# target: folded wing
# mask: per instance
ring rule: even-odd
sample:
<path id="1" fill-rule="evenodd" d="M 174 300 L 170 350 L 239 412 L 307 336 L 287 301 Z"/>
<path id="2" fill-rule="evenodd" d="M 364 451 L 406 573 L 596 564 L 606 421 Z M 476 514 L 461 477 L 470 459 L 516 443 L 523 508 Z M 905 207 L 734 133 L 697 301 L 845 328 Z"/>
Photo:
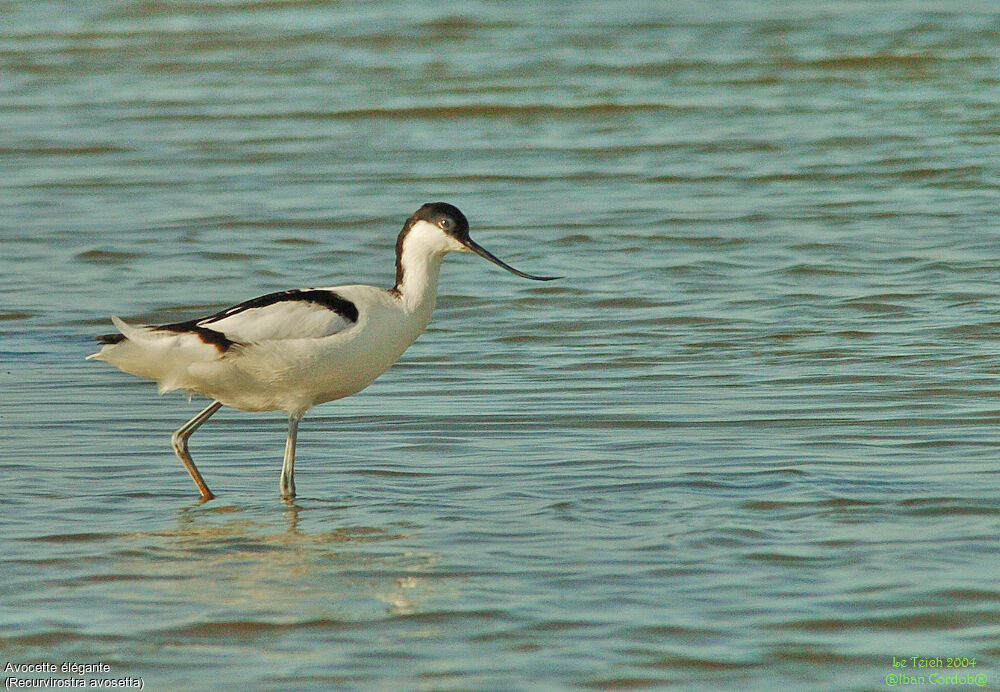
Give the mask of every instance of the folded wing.
<path id="1" fill-rule="evenodd" d="M 217 340 L 222 351 L 235 343 L 242 344 L 275 340 L 315 338 L 330 336 L 353 326 L 358 320 L 357 305 L 328 289 L 298 289 L 269 294 L 245 302 L 205 318 L 161 326 L 159 330 L 178 332 L 190 331 L 201 336 L 204 341 Z"/>

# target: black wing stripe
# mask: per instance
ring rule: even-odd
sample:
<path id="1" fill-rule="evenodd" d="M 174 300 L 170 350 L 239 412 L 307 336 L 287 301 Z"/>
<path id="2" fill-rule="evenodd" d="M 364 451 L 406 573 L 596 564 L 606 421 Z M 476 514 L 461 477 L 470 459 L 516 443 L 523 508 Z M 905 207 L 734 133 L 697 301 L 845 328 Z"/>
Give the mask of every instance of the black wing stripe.
<path id="1" fill-rule="evenodd" d="M 278 303 L 288 301 L 302 301 L 316 304 L 334 312 L 346 320 L 352 322 L 357 322 L 359 314 L 355 304 L 332 291 L 317 289 L 294 289 L 269 294 L 249 300 L 210 316 L 194 321 L 201 325 L 207 325 L 222 319 L 247 310 L 269 306 Z"/>
<path id="2" fill-rule="evenodd" d="M 197 336 L 206 344 L 213 345 L 222 353 L 226 352 L 235 342 L 229 339 L 222 333 L 202 327 L 197 324 L 198 320 L 191 320 L 154 327 L 154 329 L 179 333 L 191 333 Z M 123 334 L 106 334 L 95 337 L 99 344 L 106 345 L 119 344 L 128 338 Z"/>
<path id="3" fill-rule="evenodd" d="M 336 313 L 345 320 L 356 323 L 359 316 L 357 306 L 352 302 L 331 291 L 319 289 L 293 289 L 264 295 L 244 302 L 204 318 L 199 318 L 153 327 L 157 330 L 181 333 L 191 333 L 197 336 L 206 344 L 214 346 L 223 354 L 236 343 L 224 334 L 209 327 L 212 323 L 250 309 L 260 308 L 287 301 L 302 301 L 317 304 Z M 96 337 L 100 344 L 115 344 L 125 340 L 125 336 L 121 334 L 107 334 Z"/>
<path id="4" fill-rule="evenodd" d="M 205 344 L 213 345 L 223 354 L 236 342 L 226 337 L 223 333 L 204 327 L 200 325 L 201 319 L 191 320 L 163 325 L 154 327 L 158 331 L 170 331 L 178 333 L 191 333 L 199 337 Z"/>

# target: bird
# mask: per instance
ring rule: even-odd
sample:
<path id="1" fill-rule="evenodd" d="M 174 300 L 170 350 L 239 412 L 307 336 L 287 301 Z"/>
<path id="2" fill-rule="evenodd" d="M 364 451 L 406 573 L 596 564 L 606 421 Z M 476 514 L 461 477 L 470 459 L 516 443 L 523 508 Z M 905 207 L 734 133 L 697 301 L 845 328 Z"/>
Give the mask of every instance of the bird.
<path id="1" fill-rule="evenodd" d="M 522 278 L 548 282 L 562 277 L 527 274 L 502 261 L 470 237 L 468 219 L 457 207 L 445 202 L 424 203 L 405 222 L 395 242 L 395 284 L 389 289 L 359 284 L 285 290 L 262 295 L 204 317 L 155 326 L 128 323 L 115 315 L 110 318 L 119 332 L 96 336 L 101 348 L 86 359 L 104 361 L 129 374 L 156 381 L 160 394 L 177 390 L 204 396 L 212 402 L 172 434 L 172 446 L 200 492 L 202 503 L 215 497 L 197 468 L 188 449 L 188 438 L 223 406 L 251 412 L 282 411 L 288 415 L 288 428 L 279 482 L 280 495 L 285 502 L 295 499 L 294 466 L 298 426 L 306 411 L 319 404 L 347 397 L 366 388 L 401 357 L 427 326 L 435 308 L 440 267 L 445 255 L 452 252 L 474 253 Z"/>

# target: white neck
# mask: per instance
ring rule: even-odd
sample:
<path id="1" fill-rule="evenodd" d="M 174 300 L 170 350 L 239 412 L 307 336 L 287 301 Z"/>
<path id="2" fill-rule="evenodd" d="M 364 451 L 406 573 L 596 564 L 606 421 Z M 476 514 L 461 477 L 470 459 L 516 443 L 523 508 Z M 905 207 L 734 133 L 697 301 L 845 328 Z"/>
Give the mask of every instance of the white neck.
<path id="1" fill-rule="evenodd" d="M 425 253 L 404 253 L 402 258 L 403 280 L 395 288 L 407 312 L 426 314 L 427 320 L 433 312 L 436 302 L 438 279 L 443 255 L 432 255 Z"/>
<path id="2" fill-rule="evenodd" d="M 424 323 L 429 320 L 436 304 L 437 286 L 443 256 L 451 249 L 443 242 L 439 231 L 428 232 L 428 228 L 415 227 L 402 240 L 398 248 L 400 255 L 397 261 L 401 272 L 394 290 L 399 296 L 404 308 L 408 313 L 419 316 Z"/>

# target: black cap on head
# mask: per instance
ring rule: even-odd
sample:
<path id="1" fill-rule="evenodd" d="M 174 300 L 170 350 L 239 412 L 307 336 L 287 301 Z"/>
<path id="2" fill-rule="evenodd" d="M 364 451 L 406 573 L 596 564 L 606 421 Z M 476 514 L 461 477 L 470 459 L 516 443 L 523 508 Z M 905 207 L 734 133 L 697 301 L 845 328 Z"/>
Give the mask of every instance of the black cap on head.
<path id="1" fill-rule="evenodd" d="M 560 278 L 527 274 L 508 265 L 471 239 L 469 232 L 469 224 L 464 214 L 456 206 L 443 202 L 435 202 L 422 205 L 407 221 L 397 240 L 397 288 L 402 284 L 403 268 L 400 261 L 403 241 L 410 228 L 418 221 L 425 221 L 441 228 L 443 232 L 455 239 L 471 252 L 475 253 L 514 274 L 521 277 L 539 281 L 548 281 Z"/>
<path id="2" fill-rule="evenodd" d="M 408 220 L 407 226 L 411 226 L 415 221 L 423 220 L 438 226 L 447 234 L 463 242 L 469 238 L 469 226 L 468 221 L 464 214 L 455 206 L 444 202 L 435 202 L 422 205 Z"/>

